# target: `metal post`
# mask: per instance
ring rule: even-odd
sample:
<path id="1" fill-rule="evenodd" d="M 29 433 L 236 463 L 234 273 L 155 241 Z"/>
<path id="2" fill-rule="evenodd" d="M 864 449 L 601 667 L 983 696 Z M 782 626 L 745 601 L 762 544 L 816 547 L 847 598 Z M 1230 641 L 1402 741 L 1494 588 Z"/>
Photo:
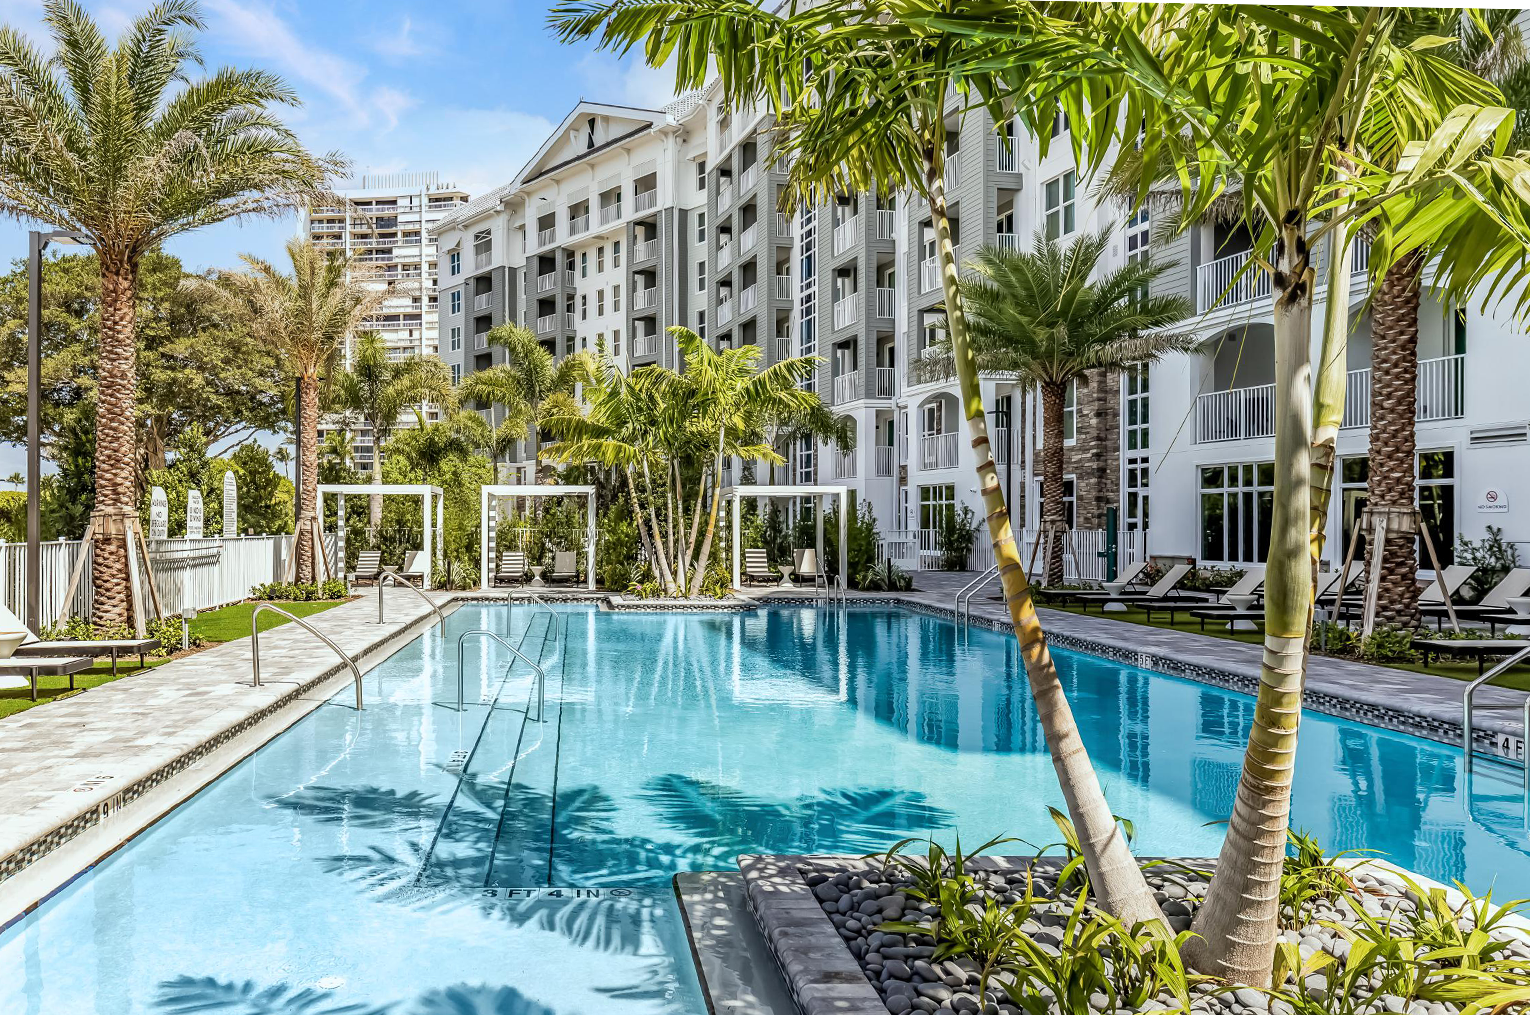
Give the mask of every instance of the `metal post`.
<path id="1" fill-rule="evenodd" d="M 1114 506 L 1107 506 L 1105 518 L 1106 523 L 1105 538 L 1105 573 L 1107 582 L 1116 580 L 1117 572 L 1118 542 L 1118 508 Z"/>
<path id="2" fill-rule="evenodd" d="M 41 256 L 47 241 L 41 232 L 31 231 L 29 235 L 28 264 L 27 425 L 27 481 L 26 507 L 27 515 L 25 579 L 26 589 L 25 595 L 27 624 L 35 632 L 44 626 L 40 610 L 40 543 L 41 531 L 40 510 L 41 456 L 40 437 L 41 397 Z M 88 547 L 82 544 L 81 553 L 88 552 Z"/>

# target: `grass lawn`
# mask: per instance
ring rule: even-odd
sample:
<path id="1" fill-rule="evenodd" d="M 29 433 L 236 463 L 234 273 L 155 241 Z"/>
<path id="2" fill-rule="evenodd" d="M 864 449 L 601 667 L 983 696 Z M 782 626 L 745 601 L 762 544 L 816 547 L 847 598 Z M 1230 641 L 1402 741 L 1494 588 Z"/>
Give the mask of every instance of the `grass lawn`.
<path id="1" fill-rule="evenodd" d="M 76 691 L 71 691 L 69 675 L 39 677 L 37 702 L 31 701 L 28 688 L 0 688 L 0 719 L 32 707 L 125 677 L 132 677 L 141 673 L 136 656 L 120 658 L 118 675 L 114 678 L 109 660 L 103 660 L 91 668 L 73 675 Z M 251 630 L 251 615 L 257 603 L 241 603 L 202 613 L 191 624 L 191 631 L 210 645 L 249 637 Z M 279 603 L 280 608 L 304 618 L 339 605 L 344 601 Z M 262 632 L 290 622 L 284 617 L 268 612 L 262 614 L 259 622 Z M 149 657 L 147 670 L 171 661 L 171 657 L 158 658 Z"/>
<path id="2" fill-rule="evenodd" d="M 1262 643 L 1262 633 L 1258 631 L 1229 631 L 1225 623 L 1207 620 L 1204 632 L 1200 626 L 1200 620 L 1185 613 L 1175 615 L 1175 622 L 1171 625 L 1166 614 L 1156 613 L 1150 625 L 1145 611 L 1129 607 L 1125 612 L 1102 613 L 1097 606 L 1087 612 L 1089 616 L 1183 631 L 1258 645 Z M 1472 680 L 1479 676 L 1476 662 L 1465 659 L 1454 661 L 1435 658 L 1427 669 L 1420 663 L 1375 664 L 1464 681 Z M 1516 667 L 1496 680 L 1493 685 L 1530 691 L 1530 661 Z M 1078 614 L 1086 611 L 1076 605 L 1063 606 L 1051 603 L 1042 604 L 1045 608 Z"/>

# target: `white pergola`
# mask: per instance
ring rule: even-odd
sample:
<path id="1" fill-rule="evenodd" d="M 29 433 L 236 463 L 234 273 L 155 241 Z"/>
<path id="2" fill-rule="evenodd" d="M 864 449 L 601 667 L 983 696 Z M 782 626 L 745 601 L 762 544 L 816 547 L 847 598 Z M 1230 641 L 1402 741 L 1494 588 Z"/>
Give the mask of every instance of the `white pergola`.
<path id="1" fill-rule="evenodd" d="M 848 487 L 843 485 L 801 486 L 787 485 L 741 485 L 724 488 L 721 496 L 726 500 L 731 500 L 732 561 L 731 566 L 733 588 L 741 588 L 741 563 L 740 546 L 741 532 L 740 503 L 742 498 L 813 497 L 820 500 L 819 509 L 814 512 L 816 532 L 816 552 L 820 569 L 824 558 L 824 513 L 822 499 L 830 497 L 839 497 L 838 544 L 838 574 L 848 587 L 847 529 L 848 525 Z"/>
<path id="2" fill-rule="evenodd" d="M 336 553 L 340 566 L 335 569 L 338 574 L 345 574 L 346 496 L 402 495 L 420 497 L 422 506 L 423 546 L 422 551 L 427 563 L 424 570 L 423 588 L 431 589 L 431 573 L 440 553 L 444 523 L 444 495 L 441 488 L 426 484 L 320 484 L 317 489 L 319 519 L 323 518 L 324 498 L 326 494 L 337 494 L 337 528 Z"/>
<path id="3" fill-rule="evenodd" d="M 498 484 L 481 486 L 480 541 L 480 585 L 487 590 L 492 584 L 491 548 L 494 544 L 494 535 L 497 528 L 499 498 L 585 496 L 587 500 L 586 565 L 587 571 L 587 589 L 595 589 L 596 489 L 594 485 L 566 485 Z"/>

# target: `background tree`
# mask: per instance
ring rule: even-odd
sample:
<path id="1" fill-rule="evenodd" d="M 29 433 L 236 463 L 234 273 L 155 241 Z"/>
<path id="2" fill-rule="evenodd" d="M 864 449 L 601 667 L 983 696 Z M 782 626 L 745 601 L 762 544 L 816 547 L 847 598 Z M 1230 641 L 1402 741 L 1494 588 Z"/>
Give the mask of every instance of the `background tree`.
<path id="1" fill-rule="evenodd" d="M 279 355 L 286 370 L 298 379 L 298 413 L 302 424 L 298 458 L 301 481 L 296 504 L 296 559 L 298 582 L 314 581 L 316 558 L 309 523 L 317 516 L 319 389 L 321 378 L 332 376 L 343 341 L 392 294 L 371 284 L 370 276 L 337 251 L 324 251 L 305 239 L 292 239 L 285 247 L 292 267 L 289 275 L 254 255 L 241 255 L 248 271 L 219 273 L 214 279 L 191 278 L 187 288 L 215 302 Z"/>
<path id="2" fill-rule="evenodd" d="M 315 158 L 271 111 L 273 105 L 297 105 L 296 97 L 277 77 L 259 70 L 221 69 L 204 78 L 192 72 L 199 59 L 192 33 L 205 27 L 191 0 L 162 0 L 132 22 L 113 46 L 75 0 L 44 0 L 45 21 L 52 38 L 52 53 L 40 50 L 14 28 L 0 26 L 0 213 L 85 235 L 99 257 L 101 326 L 96 359 L 96 495 L 93 515 L 98 531 L 92 566 L 93 616 L 99 624 L 129 621 L 125 521 L 136 509 L 135 289 L 141 258 L 173 235 L 226 219 L 286 213 L 342 167 L 338 157 Z"/>
<path id="3" fill-rule="evenodd" d="M 575 410 L 574 394 L 578 385 L 587 379 L 593 363 L 591 356 L 583 351 L 559 360 L 543 346 L 530 329 L 507 323 L 488 332 L 489 344 L 507 350 L 507 361 L 473 373 L 462 381 L 459 390 L 461 399 L 503 408 L 504 416 L 500 424 L 507 435 L 525 438 L 529 428 L 539 428 L 548 417 L 567 415 Z M 533 435 L 533 481 L 539 482 L 542 434 Z"/>
<path id="4" fill-rule="evenodd" d="M 1115 237 L 1108 228 L 1064 244 L 1038 233 L 1029 252 L 985 247 L 968 265 L 972 272 L 958 284 L 971 326 L 971 346 L 980 370 L 1006 374 L 1040 390 L 1043 422 L 1043 528 L 1056 532 L 1066 528 L 1064 498 L 1064 413 L 1067 388 L 1096 370 L 1119 370 L 1134 363 L 1155 361 L 1167 353 L 1189 351 L 1196 342 L 1189 333 L 1165 330 L 1192 315 L 1190 300 L 1180 295 L 1149 295 L 1149 285 L 1174 263 L 1138 261 L 1112 270 L 1101 270 L 1101 260 Z M 1064 540 L 1053 538 L 1045 566 L 1044 585 L 1062 581 Z"/>

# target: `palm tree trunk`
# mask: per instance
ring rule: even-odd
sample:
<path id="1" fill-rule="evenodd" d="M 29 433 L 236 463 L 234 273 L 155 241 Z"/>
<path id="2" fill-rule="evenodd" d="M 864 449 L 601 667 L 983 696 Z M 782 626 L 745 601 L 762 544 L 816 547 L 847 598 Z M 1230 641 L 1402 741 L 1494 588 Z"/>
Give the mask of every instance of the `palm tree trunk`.
<path id="1" fill-rule="evenodd" d="M 298 408 L 302 421 L 302 439 L 298 450 L 302 483 L 297 495 L 295 550 L 296 556 L 296 580 L 300 583 L 316 582 L 317 566 L 317 555 L 323 548 L 314 546 L 312 519 L 316 516 L 317 494 L 317 433 L 319 417 L 317 378 L 306 371 L 301 378 L 299 388 L 300 403 Z"/>
<path id="2" fill-rule="evenodd" d="M 1313 275 L 1307 257 L 1304 219 L 1284 222 L 1276 248 L 1274 318 L 1275 348 L 1275 471 L 1270 543 L 1265 579 L 1266 627 L 1256 708 L 1231 817 L 1211 884 L 1193 925 L 1196 935 L 1183 950 L 1187 961 L 1201 971 L 1255 987 L 1269 985 L 1279 916 L 1279 890 L 1286 844 L 1297 735 L 1301 715 L 1306 641 L 1312 615 L 1312 578 L 1307 537 L 1309 531 L 1311 436 L 1311 327 Z"/>
<path id="3" fill-rule="evenodd" d="M 632 516 L 638 531 L 644 551 L 650 561 L 654 563 L 655 568 L 662 571 L 664 564 L 653 540 L 650 535 L 647 519 L 640 505 L 635 482 L 630 468 L 623 468 Z M 625 591 L 623 590 L 607 590 L 611 591 Z"/>
<path id="4" fill-rule="evenodd" d="M 1067 528 L 1065 494 L 1064 414 L 1067 384 L 1046 383 L 1041 386 L 1043 421 L 1042 473 L 1043 481 L 1042 504 L 1042 537 L 1048 550 L 1043 569 L 1043 587 L 1061 583 L 1064 577 L 1064 540 L 1060 537 Z"/>
<path id="5" fill-rule="evenodd" d="M 944 193 L 943 163 L 938 142 L 931 140 L 925 153 L 926 184 L 947 312 L 947 324 L 963 406 L 977 460 L 977 474 L 996 563 L 1038 715 L 1070 817 L 1076 829 L 1097 904 L 1129 925 L 1144 923 L 1164 927 L 1162 915 L 1121 830 L 1106 801 L 1049 651 L 1019 554 L 991 448 L 975 356 L 969 344 L 967 326 L 958 289 L 958 273 Z"/>
<path id="6" fill-rule="evenodd" d="M 136 397 L 135 330 L 136 266 L 125 258 L 99 250 L 101 277 L 101 326 L 97 362 L 95 502 L 92 517 L 96 524 L 92 555 L 92 621 L 100 626 L 131 623 L 128 560 L 128 522 L 137 510 L 136 432 L 134 418 Z"/>
<path id="7" fill-rule="evenodd" d="M 649 514 L 654 536 L 661 579 L 667 596 L 674 597 L 677 593 L 676 577 L 670 567 L 665 548 L 664 533 L 660 526 L 658 516 L 651 475 L 647 462 L 645 460 L 642 465 L 645 489 L 648 493 Z M 666 495 L 668 493 L 666 480 Z"/>
<path id="8" fill-rule="evenodd" d="M 1368 507 L 1412 510 L 1416 501 L 1416 431 L 1420 279 L 1424 257 L 1415 249 L 1388 268 L 1376 296 L 1373 313 L 1369 459 L 1367 490 Z M 1416 576 L 1418 566 L 1415 535 L 1390 532 L 1382 548 L 1377 614 L 1379 622 L 1413 629 L 1419 625 Z"/>
<path id="9" fill-rule="evenodd" d="M 383 478 L 381 461 L 382 445 L 381 433 L 377 420 L 373 420 L 372 426 L 373 448 L 371 467 L 373 485 L 382 486 Z M 369 497 L 369 524 L 375 540 L 382 521 L 383 499 L 381 494 L 374 494 Z"/>
<path id="10" fill-rule="evenodd" d="M 1347 391 L 1347 349 L 1351 300 L 1351 242 L 1347 230 L 1340 229 L 1331 234 L 1327 272 L 1327 299 L 1325 303 L 1323 337 L 1314 387 L 1313 437 L 1310 473 L 1311 494 L 1309 536 L 1309 554 L 1313 586 L 1315 592 L 1326 536 L 1326 529 L 1334 481 L 1337 436 L 1342 423 Z"/>
<path id="11" fill-rule="evenodd" d="M 712 473 L 713 481 L 711 491 L 712 497 L 705 534 L 700 551 L 695 563 L 695 570 L 690 594 L 692 598 L 699 597 L 705 577 L 717 526 L 720 504 L 724 440 L 726 431 L 719 434 L 718 449 Z M 697 511 L 701 506 L 698 499 Z"/>

